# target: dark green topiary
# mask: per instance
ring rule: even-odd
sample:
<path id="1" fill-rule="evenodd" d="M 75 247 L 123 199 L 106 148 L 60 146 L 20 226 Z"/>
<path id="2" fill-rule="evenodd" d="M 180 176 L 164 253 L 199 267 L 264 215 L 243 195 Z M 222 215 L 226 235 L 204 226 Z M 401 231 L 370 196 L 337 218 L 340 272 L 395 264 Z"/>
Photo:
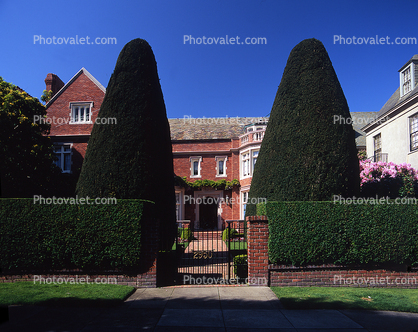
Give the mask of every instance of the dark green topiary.
<path id="1" fill-rule="evenodd" d="M 351 196 L 359 194 L 359 165 L 355 141 L 355 134 L 352 127 L 348 105 L 331 62 L 322 43 L 315 39 L 307 39 L 298 44 L 291 52 L 276 96 L 253 176 L 249 198 L 265 198 L 269 201 L 329 200 L 334 195 Z M 255 215 L 255 205 L 248 204 L 247 215 Z"/>
<path id="2" fill-rule="evenodd" d="M 157 70 L 156 62 L 151 48 L 145 40 L 135 39 L 125 45 L 119 56 L 113 73 L 110 79 L 104 99 L 98 117 L 103 118 L 116 118 L 118 124 L 95 124 L 92 131 L 81 172 L 76 191 L 79 196 L 129 198 L 138 198 L 150 200 L 156 202 L 157 218 L 161 221 L 163 247 L 170 247 L 168 243 L 176 236 L 175 215 L 174 175 L 172 157 L 172 150 L 169 125 Z"/>

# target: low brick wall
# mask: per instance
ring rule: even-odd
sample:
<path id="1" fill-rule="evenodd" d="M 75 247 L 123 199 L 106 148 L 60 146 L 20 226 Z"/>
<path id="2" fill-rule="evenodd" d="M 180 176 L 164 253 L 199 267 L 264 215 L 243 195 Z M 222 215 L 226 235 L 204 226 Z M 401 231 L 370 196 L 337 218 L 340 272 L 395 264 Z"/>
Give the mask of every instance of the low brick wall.
<path id="1" fill-rule="evenodd" d="M 271 265 L 269 267 L 269 282 L 270 286 L 312 286 L 335 287 L 386 287 L 409 288 L 418 288 L 418 271 L 404 272 L 381 269 L 347 269 L 323 268 L 319 269 L 311 268 L 295 268 L 290 267 L 286 269 L 278 269 Z"/>
<path id="2" fill-rule="evenodd" d="M 418 267 L 410 268 L 409 272 L 407 266 L 394 268 L 371 267 L 360 266 L 352 267 L 332 265 L 310 266 L 306 267 L 284 266 L 280 266 L 268 264 L 268 242 L 269 234 L 267 216 L 252 216 L 246 218 L 248 227 L 247 235 L 248 249 L 248 281 L 250 285 L 260 285 L 261 281 L 266 280 L 268 286 L 306 286 L 341 287 L 386 287 L 409 288 L 418 288 Z"/>
<path id="3" fill-rule="evenodd" d="M 45 274 L 41 273 L 37 274 L 4 274 L 0 275 L 0 283 L 6 283 L 24 281 L 30 281 L 36 284 L 92 284 L 115 284 L 132 286 L 138 288 L 151 287 L 155 287 L 155 276 L 153 275 L 142 274 L 134 276 L 110 273 L 111 274 L 89 274 L 74 272 L 66 273 L 58 272 L 56 273 L 51 273 Z"/>

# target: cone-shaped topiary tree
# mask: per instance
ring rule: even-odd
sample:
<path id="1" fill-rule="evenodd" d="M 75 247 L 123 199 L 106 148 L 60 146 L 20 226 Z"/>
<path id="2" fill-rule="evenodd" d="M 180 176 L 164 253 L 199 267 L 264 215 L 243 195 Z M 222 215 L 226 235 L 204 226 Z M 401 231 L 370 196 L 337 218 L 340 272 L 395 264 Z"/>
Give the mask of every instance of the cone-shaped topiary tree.
<path id="1" fill-rule="evenodd" d="M 156 62 L 151 48 L 145 40 L 135 39 L 126 44 L 119 55 L 114 71 L 110 79 L 98 117 L 106 119 L 116 119 L 117 124 L 94 124 L 76 190 L 78 196 L 129 198 L 139 198 L 154 201 L 163 230 L 162 239 L 174 238 L 175 226 L 175 209 L 174 176 L 170 130 L 157 70 Z"/>
<path id="2" fill-rule="evenodd" d="M 249 203 L 255 202 L 254 198 L 265 198 L 269 201 L 331 200 L 333 195 L 354 196 L 359 194 L 359 165 L 355 141 L 355 134 L 351 124 L 351 118 L 345 97 L 328 55 L 322 43 L 315 39 L 307 39 L 298 44 L 290 53 L 275 99 L 254 172 L 249 197 Z M 257 214 L 255 204 L 248 204 L 246 216 Z"/>

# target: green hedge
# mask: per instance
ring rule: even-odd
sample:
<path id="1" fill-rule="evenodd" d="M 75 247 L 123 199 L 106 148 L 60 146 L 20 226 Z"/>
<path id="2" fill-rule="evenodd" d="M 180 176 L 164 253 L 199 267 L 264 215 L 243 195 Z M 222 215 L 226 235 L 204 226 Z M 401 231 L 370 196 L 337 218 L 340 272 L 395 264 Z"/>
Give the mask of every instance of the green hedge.
<path id="1" fill-rule="evenodd" d="M 245 254 L 240 255 L 234 256 L 233 260 L 234 264 L 234 271 L 235 275 L 239 278 L 247 278 L 248 276 L 248 256 Z"/>
<path id="2" fill-rule="evenodd" d="M 330 263 L 337 264 L 391 263 L 400 264 L 409 264 L 413 265 L 418 263 L 418 206 L 414 204 L 395 205 L 392 200 L 387 204 L 367 204 L 357 205 L 341 204 L 330 202 L 269 202 L 265 207 L 269 222 L 269 258 L 272 263 L 297 265 Z M 257 211 L 263 211 L 262 207 Z"/>
<path id="3" fill-rule="evenodd" d="M 232 228 L 226 228 L 222 233 L 222 240 L 224 241 L 228 241 L 229 238 L 231 238 L 235 237 L 238 233 L 238 231 L 236 229 Z"/>
<path id="4" fill-rule="evenodd" d="M 141 241 L 141 223 L 147 216 L 151 217 L 155 205 L 151 202 L 140 200 L 118 200 L 116 205 L 46 204 L 34 204 L 33 199 L 0 199 L 0 268 L 4 271 L 43 270 L 69 268 L 92 269 L 115 269 L 136 268 L 140 263 Z"/>

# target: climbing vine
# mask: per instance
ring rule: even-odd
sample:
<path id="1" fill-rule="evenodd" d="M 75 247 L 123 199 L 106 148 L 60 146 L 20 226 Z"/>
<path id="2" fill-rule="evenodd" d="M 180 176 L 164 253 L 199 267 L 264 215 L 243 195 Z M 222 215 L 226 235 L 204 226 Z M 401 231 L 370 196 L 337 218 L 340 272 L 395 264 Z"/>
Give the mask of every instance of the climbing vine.
<path id="1" fill-rule="evenodd" d="M 235 186 L 240 186 L 239 180 L 235 179 L 231 180 L 233 181 L 228 181 L 224 179 L 216 181 L 212 180 L 205 179 L 203 180 L 197 180 L 193 182 L 187 180 L 187 177 L 185 177 L 175 176 L 175 185 L 177 186 L 186 187 L 184 188 L 189 187 L 192 189 L 200 189 L 203 187 L 211 187 L 215 189 L 222 189 L 227 190 L 231 189 Z"/>

